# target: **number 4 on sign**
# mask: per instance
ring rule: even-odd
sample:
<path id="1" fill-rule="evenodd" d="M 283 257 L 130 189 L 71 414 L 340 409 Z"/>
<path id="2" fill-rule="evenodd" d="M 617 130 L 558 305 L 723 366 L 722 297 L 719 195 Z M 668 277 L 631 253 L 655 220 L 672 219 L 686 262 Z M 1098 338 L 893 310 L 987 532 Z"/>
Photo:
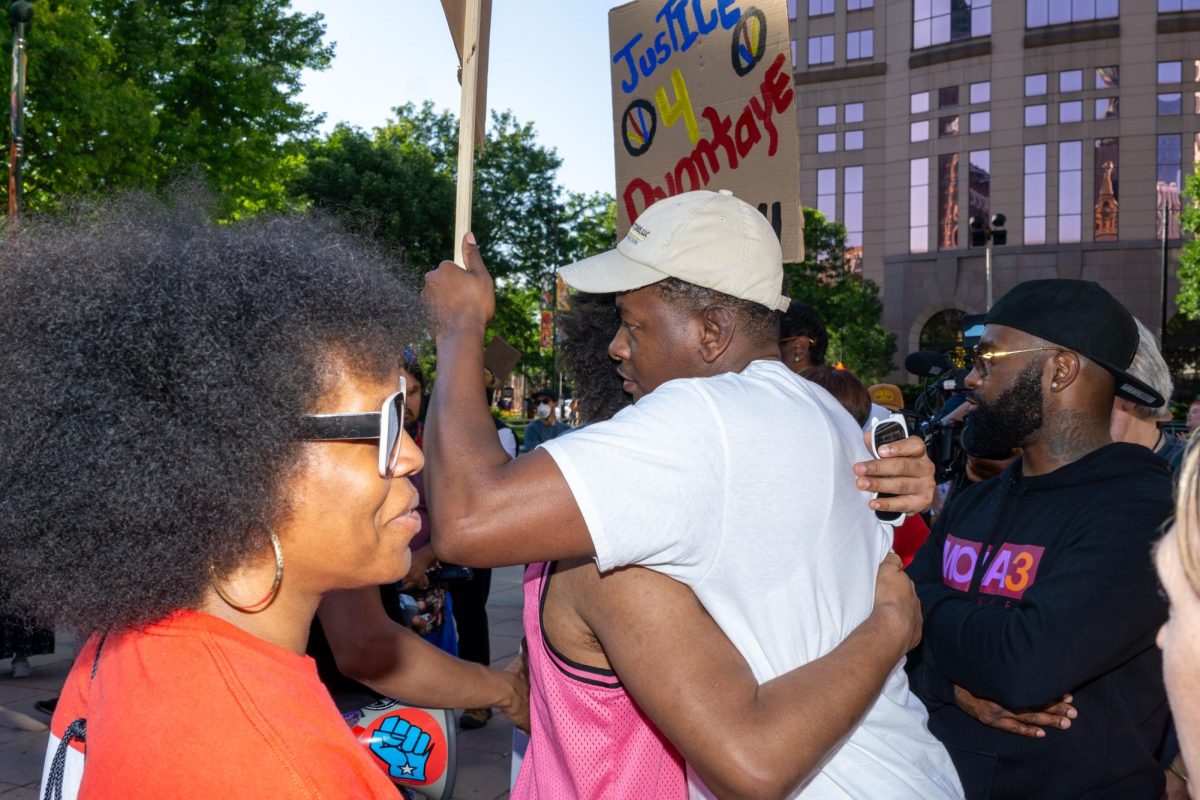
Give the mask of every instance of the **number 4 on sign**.
<path id="1" fill-rule="evenodd" d="M 491 0 L 442 0 L 443 9 L 458 53 L 460 65 L 461 103 L 458 150 L 455 228 L 455 262 L 461 266 L 465 264 L 461 250 L 463 237 L 470 230 L 473 187 L 473 166 L 474 144 L 482 144 L 486 111 L 488 44 L 490 36 Z"/>
<path id="2" fill-rule="evenodd" d="M 700 137 L 699 130 L 684 78 L 680 69 L 676 68 L 670 75 L 671 84 L 675 94 L 675 100 L 673 104 L 668 103 L 665 87 L 658 88 L 655 93 L 655 100 L 664 124 L 669 127 L 682 117 L 691 143 L 696 144 Z"/>

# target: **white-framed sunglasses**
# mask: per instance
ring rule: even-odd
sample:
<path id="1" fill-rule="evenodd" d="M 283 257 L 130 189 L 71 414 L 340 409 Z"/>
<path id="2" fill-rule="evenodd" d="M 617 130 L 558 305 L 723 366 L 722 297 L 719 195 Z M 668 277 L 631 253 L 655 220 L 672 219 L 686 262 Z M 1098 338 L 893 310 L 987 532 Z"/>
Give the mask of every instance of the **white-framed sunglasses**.
<path id="1" fill-rule="evenodd" d="M 310 414 L 302 416 L 301 439 L 309 441 L 354 440 L 378 440 L 378 469 L 381 477 L 390 477 L 397 466 L 402 448 L 403 430 L 402 424 L 406 399 L 406 379 L 400 376 L 399 390 L 385 399 L 379 412 L 345 412 Z"/>

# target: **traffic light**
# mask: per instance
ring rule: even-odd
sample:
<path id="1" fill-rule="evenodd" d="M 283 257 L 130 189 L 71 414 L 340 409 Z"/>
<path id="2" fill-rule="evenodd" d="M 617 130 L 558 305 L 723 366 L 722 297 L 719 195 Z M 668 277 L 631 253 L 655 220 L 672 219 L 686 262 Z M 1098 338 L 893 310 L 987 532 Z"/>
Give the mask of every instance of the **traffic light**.
<path id="1" fill-rule="evenodd" d="M 985 221 L 982 217 L 976 216 L 969 217 L 970 241 L 970 247 L 982 247 L 986 245 L 988 236 L 988 232 L 985 228 Z"/>
<path id="2" fill-rule="evenodd" d="M 1007 239 L 1007 232 L 1004 227 L 1006 223 L 1006 216 L 1001 213 L 994 213 L 991 218 L 991 238 L 994 245 L 1001 246 L 1006 245 Z"/>

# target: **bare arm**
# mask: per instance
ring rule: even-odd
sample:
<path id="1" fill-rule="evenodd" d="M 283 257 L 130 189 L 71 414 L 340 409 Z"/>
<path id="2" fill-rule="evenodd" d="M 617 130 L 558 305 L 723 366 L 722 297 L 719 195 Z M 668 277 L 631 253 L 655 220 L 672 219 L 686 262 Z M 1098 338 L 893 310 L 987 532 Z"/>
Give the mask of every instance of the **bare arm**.
<path id="1" fill-rule="evenodd" d="M 635 699 L 711 789 L 720 797 L 782 797 L 810 776 L 850 732 L 877 697 L 887 677 L 905 653 L 919 640 L 920 613 L 911 582 L 902 574 L 898 557 L 890 556 L 880 568 L 875 608 L 871 616 L 831 653 L 759 686 L 743 657 L 709 617 L 689 588 L 659 574 L 638 568 L 617 571 L 598 579 L 604 586 L 592 593 L 596 602 L 578 610 L 599 639 L 613 667 Z"/>
<path id="2" fill-rule="evenodd" d="M 495 308 L 494 288 L 472 235 L 468 234 L 462 246 L 466 269 L 446 261 L 427 276 L 423 295 L 431 314 L 438 353 L 438 373 L 431 397 L 424 441 L 429 507 L 433 523 L 433 546 L 438 559 L 480 568 L 595 555 L 594 546 L 574 496 L 551 456 L 536 451 L 511 462 L 499 442 L 484 400 L 483 346 L 485 330 Z M 911 512 L 927 509 L 934 493 L 933 468 L 918 437 L 911 437 L 890 447 L 892 457 L 856 465 L 859 489 L 890 492 L 900 496 L 872 500 L 873 508 Z"/>
<path id="3" fill-rule="evenodd" d="M 435 708 L 459 708 L 498 707 L 520 727 L 528 729 L 528 684 L 516 673 L 491 669 L 452 657 L 392 620 L 385 613 L 376 586 L 361 589 L 329 593 L 322 601 L 318 613 L 328 641 L 335 657 L 339 671 L 383 694 L 410 704 Z"/>
<path id="4" fill-rule="evenodd" d="M 431 397 L 424 442 L 434 549 L 440 560 L 475 567 L 486 567 L 595 555 L 591 537 L 568 485 L 551 456 L 537 451 L 511 462 L 499 441 L 484 401 L 483 341 L 486 325 L 494 311 L 493 286 L 472 236 L 462 247 L 467 270 L 447 261 L 427 275 L 424 296 L 431 311 L 438 354 L 438 372 Z"/>

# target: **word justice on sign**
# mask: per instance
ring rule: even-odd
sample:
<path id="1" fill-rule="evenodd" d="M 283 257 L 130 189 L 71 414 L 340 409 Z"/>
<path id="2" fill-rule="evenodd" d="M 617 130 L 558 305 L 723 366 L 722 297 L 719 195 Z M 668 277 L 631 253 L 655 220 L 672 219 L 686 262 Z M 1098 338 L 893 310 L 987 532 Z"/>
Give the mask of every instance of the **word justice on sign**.
<path id="1" fill-rule="evenodd" d="M 645 35 L 639 32 L 626 41 L 612 58 L 614 64 L 624 64 L 629 74 L 621 82 L 622 91 L 627 95 L 635 90 L 641 78 L 648 78 L 676 52 L 685 52 L 706 35 L 718 29 L 728 30 L 734 27 L 742 16 L 739 8 L 731 8 L 738 0 L 718 0 L 706 8 L 703 0 L 667 0 L 655 17 L 656 22 L 663 26 L 654 36 L 651 44 L 642 44 Z"/>
<path id="2" fill-rule="evenodd" d="M 700 115 L 711 128 L 709 135 L 692 137 L 695 115 L 691 108 L 682 74 L 677 71 L 672 75 L 672 86 L 676 93 L 676 101 L 669 114 L 663 113 L 664 124 L 670 125 L 683 118 L 695 148 L 677 162 L 673 169 L 663 174 L 665 187 L 652 184 L 640 177 L 633 178 L 623 190 L 622 197 L 629 219 L 636 219 L 640 212 L 658 200 L 684 192 L 704 188 L 722 168 L 720 154 L 724 153 L 726 165 L 730 170 L 737 170 L 740 164 L 763 138 L 764 129 L 768 140 L 767 155 L 774 156 L 778 148 L 779 138 L 773 117 L 786 111 L 792 104 L 794 97 L 784 55 L 780 54 L 767 70 L 758 88 L 758 95 L 750 98 L 735 121 L 729 116 L 722 117 L 712 106 L 706 106 Z M 655 98 L 660 105 L 666 105 L 665 91 L 661 89 Z M 686 110 L 678 106 L 686 102 Z"/>

